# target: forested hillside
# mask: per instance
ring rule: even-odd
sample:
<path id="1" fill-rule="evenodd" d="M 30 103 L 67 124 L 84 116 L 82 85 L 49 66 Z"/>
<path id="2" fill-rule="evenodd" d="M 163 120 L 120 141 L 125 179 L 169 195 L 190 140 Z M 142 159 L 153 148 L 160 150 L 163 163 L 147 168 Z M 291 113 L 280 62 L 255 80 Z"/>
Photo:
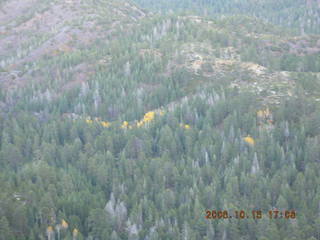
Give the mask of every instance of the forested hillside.
<path id="1" fill-rule="evenodd" d="M 0 4 L 0 240 L 84 239 L 97 240 L 220 239 L 281 240 L 320 239 L 320 35 L 297 34 L 294 29 L 282 28 L 255 17 L 234 15 L 219 17 L 155 13 L 141 9 L 133 2 L 109 0 L 3 0 Z M 206 219 L 207 210 L 247 211 L 263 211 L 263 218 L 227 219 Z M 268 210 L 290 211 L 289 217 L 269 219 Z M 278 14 L 270 9 L 278 6 L 270 3 L 267 13 Z M 299 5 L 299 1 L 290 1 L 293 7 Z"/>
<path id="2" fill-rule="evenodd" d="M 175 11 L 183 12 L 187 11 L 206 16 L 210 16 L 221 17 L 221 15 L 232 15 L 236 14 L 253 16 L 285 27 L 291 27 L 301 33 L 320 33 L 319 23 L 320 24 L 320 0 L 239 0 L 183 0 L 185 1 L 177 0 L 133 0 L 136 2 L 142 7 L 162 12 Z"/>

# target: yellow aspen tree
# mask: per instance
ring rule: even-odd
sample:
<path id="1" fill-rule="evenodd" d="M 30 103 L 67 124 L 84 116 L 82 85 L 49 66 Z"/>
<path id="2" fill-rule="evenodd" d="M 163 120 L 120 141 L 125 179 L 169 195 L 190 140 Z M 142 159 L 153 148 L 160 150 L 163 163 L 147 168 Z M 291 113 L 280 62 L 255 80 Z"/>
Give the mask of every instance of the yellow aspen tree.
<path id="1" fill-rule="evenodd" d="M 184 126 L 185 129 L 190 129 L 190 125 L 186 124 Z"/>
<path id="2" fill-rule="evenodd" d="M 101 124 L 102 126 L 107 128 L 110 127 L 111 124 L 110 123 L 106 121 L 102 121 Z"/>
<path id="3" fill-rule="evenodd" d="M 137 121 L 137 127 L 139 127 L 143 126 L 144 122 L 143 124 L 143 121 L 139 121 L 138 123 Z"/>
<path id="4" fill-rule="evenodd" d="M 121 127 L 121 128 L 125 129 L 128 128 L 129 124 L 127 121 L 124 121 Z"/>
<path id="5" fill-rule="evenodd" d="M 76 229 L 73 229 L 72 236 L 73 236 L 73 240 L 76 240 L 79 233 L 78 229 L 74 228 Z"/>
<path id="6" fill-rule="evenodd" d="M 68 227 L 68 223 L 63 219 L 62 218 L 61 224 L 62 228 L 67 229 Z"/>
<path id="7" fill-rule="evenodd" d="M 47 232 L 48 240 L 50 240 L 54 239 L 54 231 L 52 226 L 48 226 L 47 228 Z"/>
<path id="8" fill-rule="evenodd" d="M 147 112 L 144 116 L 143 120 L 144 122 L 148 122 L 152 121 L 155 117 L 155 112 L 151 111 L 149 112 Z"/>
<path id="9" fill-rule="evenodd" d="M 259 118 L 263 118 L 264 116 L 264 111 L 263 110 L 259 110 L 257 113 L 257 115 Z"/>
<path id="10" fill-rule="evenodd" d="M 248 136 L 244 138 L 244 141 L 250 145 L 253 146 L 255 145 L 255 141 L 249 134 Z"/>

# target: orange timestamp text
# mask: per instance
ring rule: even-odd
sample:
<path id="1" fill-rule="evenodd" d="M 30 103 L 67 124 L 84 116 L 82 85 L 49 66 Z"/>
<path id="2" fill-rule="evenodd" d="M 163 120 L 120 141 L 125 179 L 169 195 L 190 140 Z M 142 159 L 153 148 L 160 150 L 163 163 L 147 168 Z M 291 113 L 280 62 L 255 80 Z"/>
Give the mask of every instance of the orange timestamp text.
<path id="1" fill-rule="evenodd" d="M 266 217 L 270 219 L 296 219 L 297 215 L 296 211 L 294 210 L 271 210 L 267 211 L 255 210 L 250 211 L 240 210 L 229 211 L 227 210 L 206 210 L 206 214 L 205 218 L 214 220 L 215 219 L 262 219 Z"/>

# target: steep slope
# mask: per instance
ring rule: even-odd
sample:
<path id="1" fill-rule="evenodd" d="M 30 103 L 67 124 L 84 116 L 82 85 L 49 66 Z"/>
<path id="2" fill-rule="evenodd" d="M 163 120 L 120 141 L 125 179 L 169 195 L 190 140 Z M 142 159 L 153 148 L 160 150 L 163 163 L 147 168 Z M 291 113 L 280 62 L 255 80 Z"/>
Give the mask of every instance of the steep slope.
<path id="1" fill-rule="evenodd" d="M 141 239 L 145 240 L 176 239 L 314 239 L 319 236 L 320 210 L 320 189 L 315 187 L 320 184 L 320 107 L 319 102 L 320 82 L 319 35 L 299 36 L 252 17 L 236 16 L 214 19 L 195 16 L 160 15 L 144 12 L 131 3 L 111 0 L 53 1 L 1 1 L 2 10 L 1 19 L 6 27 L 1 29 L 0 120 L 0 238 L 17 240 L 56 239 Z M 236 218 L 235 211 L 245 210 L 251 219 L 208 219 L 208 210 L 225 210 Z M 284 219 L 270 219 L 270 210 L 283 210 Z M 263 218 L 253 218 L 260 210 Z"/>
<path id="2" fill-rule="evenodd" d="M 199 17 L 153 17 L 127 3 L 120 5 L 107 1 L 95 12 L 85 5 L 91 6 L 89 1 L 82 3 L 78 2 L 73 5 L 68 2 L 63 5 L 56 4 L 43 12 L 45 21 L 41 22 L 36 33 L 27 35 L 22 29 L 31 29 L 36 26 L 37 17 L 19 25 L 19 32 L 15 30 L 8 31 L 1 41 L 17 38 L 10 46 L 3 44 L 3 56 L 7 52 L 2 61 L 1 83 L 3 87 L 15 88 L 25 86 L 25 90 L 19 89 L 23 96 L 23 104 L 35 101 L 40 108 L 39 101 L 64 101 L 61 92 L 73 94 L 68 103 L 75 107 L 64 111 L 80 113 L 86 113 L 79 103 L 85 89 L 92 89 L 96 96 L 92 96 L 91 102 L 96 110 L 95 115 L 101 116 L 98 109 L 102 99 L 108 99 L 112 103 L 115 99 L 114 93 L 127 98 L 128 103 L 134 99 L 139 109 L 133 118 L 138 119 L 146 111 L 166 105 L 197 90 L 196 86 L 220 83 L 252 92 L 259 95 L 263 102 L 279 103 L 279 98 L 293 95 L 296 82 L 290 76 L 290 71 L 304 72 L 317 78 L 320 66 L 319 54 L 320 48 L 319 35 L 297 37 L 273 26 L 248 17 L 231 17 L 214 21 Z M 120 113 L 129 114 L 126 106 L 117 105 L 118 110 L 112 110 L 104 117 L 119 118 Z M 59 17 L 53 11 L 65 14 L 70 18 L 67 25 L 66 20 L 59 22 Z M 30 41 L 24 45 L 22 43 L 27 36 L 37 38 L 35 45 Z M 59 24 L 53 24 L 58 30 L 52 31 L 50 23 L 58 20 Z M 107 88 L 108 83 L 114 86 L 113 93 Z M 43 35 L 53 35 L 47 39 L 41 39 Z M 56 9 L 64 9 L 69 12 L 61 12 Z M 175 92 L 174 96 L 170 96 L 173 88 Z M 149 101 L 153 98 L 160 102 Z M 109 10 L 114 15 L 106 14 Z M 84 10 L 88 14 L 80 14 Z M 317 80 L 313 85 L 317 88 Z M 129 88 L 134 91 L 126 92 Z M 151 104 L 144 105 L 145 101 Z M 13 100 L 17 104 L 17 98 Z"/>
<path id="3" fill-rule="evenodd" d="M 71 54 L 77 52 L 90 46 L 98 41 L 108 41 L 112 39 L 124 29 L 129 29 L 141 19 L 145 17 L 146 13 L 142 11 L 135 6 L 124 1 L 82 1 L 78 0 L 36 1 L 7 1 L 1 4 L 1 9 L 0 50 L 2 74 L 1 82 L 7 85 L 14 85 L 26 82 L 29 77 L 27 73 L 33 70 L 33 64 L 43 59 L 64 54 Z M 16 77 L 16 81 L 11 81 Z"/>
<path id="4" fill-rule="evenodd" d="M 140 6 L 155 11 L 167 12 L 173 11 L 192 12 L 199 15 L 220 17 L 224 15 L 231 15 L 238 14 L 254 16 L 272 23 L 286 27 L 295 28 L 298 33 L 319 33 L 320 8 L 320 4 L 319 0 L 262 0 L 258 1 L 254 0 L 243 0 L 239 1 L 235 0 L 187 0 L 183 1 L 173 0 L 135 0 Z"/>

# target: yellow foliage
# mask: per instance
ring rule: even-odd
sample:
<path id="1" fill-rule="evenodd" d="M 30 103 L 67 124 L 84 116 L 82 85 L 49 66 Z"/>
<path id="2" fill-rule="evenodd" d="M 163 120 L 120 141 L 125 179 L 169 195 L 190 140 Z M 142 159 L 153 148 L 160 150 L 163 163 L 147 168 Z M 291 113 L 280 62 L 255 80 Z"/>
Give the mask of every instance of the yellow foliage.
<path id="1" fill-rule="evenodd" d="M 79 232 L 78 229 L 75 228 L 73 231 L 73 237 L 76 237 L 77 236 Z"/>
<path id="2" fill-rule="evenodd" d="M 52 226 L 48 226 L 47 229 L 48 234 L 49 233 L 53 232 L 53 227 Z"/>
<path id="3" fill-rule="evenodd" d="M 257 113 L 257 116 L 261 118 L 264 116 L 264 111 L 263 110 L 259 110 Z"/>
<path id="4" fill-rule="evenodd" d="M 155 116 L 155 112 L 151 111 L 149 112 L 148 112 L 144 115 L 143 119 L 137 122 L 137 127 L 141 127 L 142 126 L 146 123 L 151 122 L 153 119 L 154 121 Z"/>
<path id="5" fill-rule="evenodd" d="M 143 126 L 145 124 L 154 120 L 156 113 L 153 111 L 149 111 L 151 112 L 147 112 L 141 120 L 136 123 L 136 126 L 139 127 Z M 106 121 L 101 121 L 101 118 L 94 118 L 94 120 L 92 120 L 90 116 L 86 119 L 86 123 L 88 124 L 92 124 L 94 121 L 100 124 L 104 127 L 110 127 L 111 123 Z M 131 129 L 135 126 L 130 126 L 128 122 L 126 121 L 124 121 L 121 126 L 121 128 L 126 129 L 128 128 Z M 164 111 L 161 110 L 159 113 L 160 115 L 164 115 Z M 187 129 L 191 128 L 190 127 L 188 124 L 184 127 Z"/>
<path id="6" fill-rule="evenodd" d="M 68 229 L 68 223 L 63 219 L 62 218 L 61 225 L 62 227 L 66 229 L 67 227 Z"/>
<path id="7" fill-rule="evenodd" d="M 255 140 L 250 136 L 248 136 L 244 138 L 244 141 L 250 145 L 253 146 L 255 144 Z"/>
<path id="8" fill-rule="evenodd" d="M 102 126 L 107 128 L 110 127 L 111 124 L 110 123 L 106 121 L 102 121 L 101 124 Z"/>
<path id="9" fill-rule="evenodd" d="M 144 124 L 143 121 L 139 121 L 138 123 L 137 121 L 137 127 L 140 127 Z"/>
<path id="10" fill-rule="evenodd" d="M 122 128 L 127 128 L 129 125 L 130 124 L 126 121 L 124 121 L 121 127 Z"/>
<path id="11" fill-rule="evenodd" d="M 264 110 L 260 110 L 257 112 L 257 116 L 260 118 L 265 118 L 270 117 L 271 113 L 272 112 L 268 109 L 270 108 L 268 108 Z"/>
<path id="12" fill-rule="evenodd" d="M 149 122 L 153 120 L 155 116 L 155 112 L 151 111 L 149 112 L 148 112 L 144 115 L 143 122 Z"/>
<path id="13" fill-rule="evenodd" d="M 188 124 L 184 124 L 180 123 L 180 127 L 184 128 L 185 129 L 189 129 L 192 127 Z"/>

